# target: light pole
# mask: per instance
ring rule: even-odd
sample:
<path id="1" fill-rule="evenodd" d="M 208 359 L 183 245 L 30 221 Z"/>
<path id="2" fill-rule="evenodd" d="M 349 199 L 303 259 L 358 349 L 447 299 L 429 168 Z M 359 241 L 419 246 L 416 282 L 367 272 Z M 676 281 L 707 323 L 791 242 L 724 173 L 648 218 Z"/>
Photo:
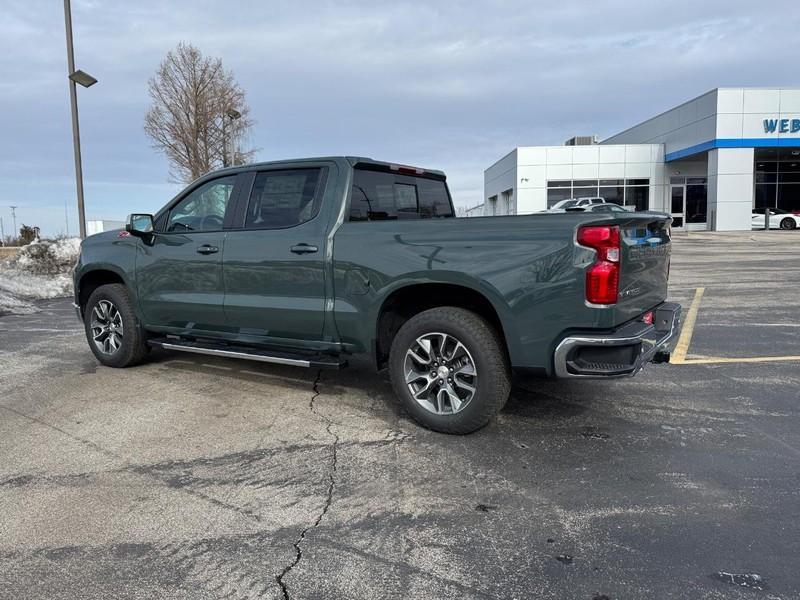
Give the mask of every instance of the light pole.
<path id="1" fill-rule="evenodd" d="M 69 83 L 71 107 L 73 141 L 78 202 L 78 215 L 80 236 L 83 240 L 86 236 L 86 229 L 84 203 L 84 195 L 80 143 L 80 138 L 77 99 L 76 84 L 79 84 L 87 88 L 97 83 L 96 79 L 83 71 L 75 69 L 71 13 L 70 0 L 64 0 L 64 5 Z"/>
<path id="2" fill-rule="evenodd" d="M 18 237 L 18 233 L 16 227 L 16 221 L 15 210 L 18 206 L 10 206 L 11 211 L 12 215 L 12 236 L 17 237 Z"/>
<path id="3" fill-rule="evenodd" d="M 228 162 L 229 152 L 229 144 L 228 139 L 234 137 L 227 135 L 225 123 L 226 125 L 225 117 L 227 116 L 231 121 L 232 126 L 234 121 L 242 117 L 241 112 L 233 108 L 229 108 L 223 118 L 223 166 L 225 167 L 229 166 Z M 232 166 L 235 162 L 235 157 L 231 151 L 230 156 L 230 162 Z"/>

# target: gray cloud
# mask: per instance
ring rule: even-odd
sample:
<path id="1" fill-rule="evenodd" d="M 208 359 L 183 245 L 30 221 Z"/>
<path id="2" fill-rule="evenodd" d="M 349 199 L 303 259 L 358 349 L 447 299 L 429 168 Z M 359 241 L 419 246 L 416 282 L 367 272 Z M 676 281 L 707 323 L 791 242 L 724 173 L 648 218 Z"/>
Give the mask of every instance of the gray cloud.
<path id="1" fill-rule="evenodd" d="M 264 160 L 308 155 L 359 154 L 447 170 L 456 203 L 470 205 L 481 201 L 483 169 L 517 145 L 559 143 L 577 132 L 608 135 L 719 85 L 795 85 L 800 13 L 791 2 L 564 2 L 362 2 L 101 2 L 72 0 L 78 65 L 101 80 L 97 87 L 79 91 L 89 218 L 120 218 L 132 210 L 155 210 L 178 190 L 167 182 L 166 161 L 151 150 L 140 126 L 147 101 L 145 84 L 165 53 L 180 40 L 191 41 L 208 54 L 220 56 L 245 88 L 256 119 L 254 142 Z M 0 181 L 4 190 L 0 214 L 9 220 L 5 204 L 20 204 L 19 217 L 52 233 L 63 229 L 65 203 L 72 209 L 74 193 L 62 12 L 59 4 L 45 0 L 6 4 L 0 28 L 0 122 L 6 143 L 0 146 Z"/>

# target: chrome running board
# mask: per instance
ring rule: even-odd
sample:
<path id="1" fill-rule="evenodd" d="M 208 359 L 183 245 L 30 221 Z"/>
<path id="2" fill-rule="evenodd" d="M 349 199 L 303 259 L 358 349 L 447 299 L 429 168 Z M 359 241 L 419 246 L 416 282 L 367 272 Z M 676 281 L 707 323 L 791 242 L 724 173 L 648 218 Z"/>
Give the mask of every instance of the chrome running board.
<path id="1" fill-rule="evenodd" d="M 345 361 L 334 355 L 292 353 L 284 350 L 278 351 L 240 346 L 218 346 L 214 344 L 192 341 L 176 340 L 169 338 L 157 338 L 148 340 L 149 345 L 167 350 L 185 352 L 229 358 L 250 360 L 273 364 L 277 364 L 310 368 L 319 368 L 340 369 L 347 365 Z"/>

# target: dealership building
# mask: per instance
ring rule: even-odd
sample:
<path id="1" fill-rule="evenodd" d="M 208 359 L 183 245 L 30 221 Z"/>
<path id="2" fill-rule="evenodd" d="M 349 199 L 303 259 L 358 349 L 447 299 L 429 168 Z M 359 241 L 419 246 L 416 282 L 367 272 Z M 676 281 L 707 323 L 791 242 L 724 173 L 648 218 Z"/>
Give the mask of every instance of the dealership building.
<path id="1" fill-rule="evenodd" d="M 518 147 L 487 169 L 484 174 L 484 215 L 527 214 L 547 209 L 564 198 L 597 197 L 641 210 L 652 210 L 671 213 L 674 226 L 694 230 L 750 230 L 752 208 L 773 207 L 788 210 L 800 210 L 800 88 L 717 88 L 599 142 L 594 137 L 572 138 L 564 145 Z"/>

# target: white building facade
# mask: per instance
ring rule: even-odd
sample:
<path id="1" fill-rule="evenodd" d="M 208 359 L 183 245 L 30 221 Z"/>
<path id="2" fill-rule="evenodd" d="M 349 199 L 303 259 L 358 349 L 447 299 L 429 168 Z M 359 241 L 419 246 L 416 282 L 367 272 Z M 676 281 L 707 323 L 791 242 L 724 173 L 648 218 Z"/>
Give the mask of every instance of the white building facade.
<path id="1" fill-rule="evenodd" d="M 673 226 L 699 230 L 750 230 L 752 208 L 774 207 L 786 210 L 800 210 L 800 88 L 718 88 L 597 143 L 578 145 L 519 147 L 488 168 L 484 175 L 484 215 L 526 214 L 544 210 L 563 199 L 600 196 L 610 201 L 644 210 L 667 212 L 673 216 Z"/>
<path id="2" fill-rule="evenodd" d="M 87 236 L 112 230 L 119 229 L 123 229 L 125 225 L 124 221 L 108 220 L 86 220 L 86 230 Z"/>

